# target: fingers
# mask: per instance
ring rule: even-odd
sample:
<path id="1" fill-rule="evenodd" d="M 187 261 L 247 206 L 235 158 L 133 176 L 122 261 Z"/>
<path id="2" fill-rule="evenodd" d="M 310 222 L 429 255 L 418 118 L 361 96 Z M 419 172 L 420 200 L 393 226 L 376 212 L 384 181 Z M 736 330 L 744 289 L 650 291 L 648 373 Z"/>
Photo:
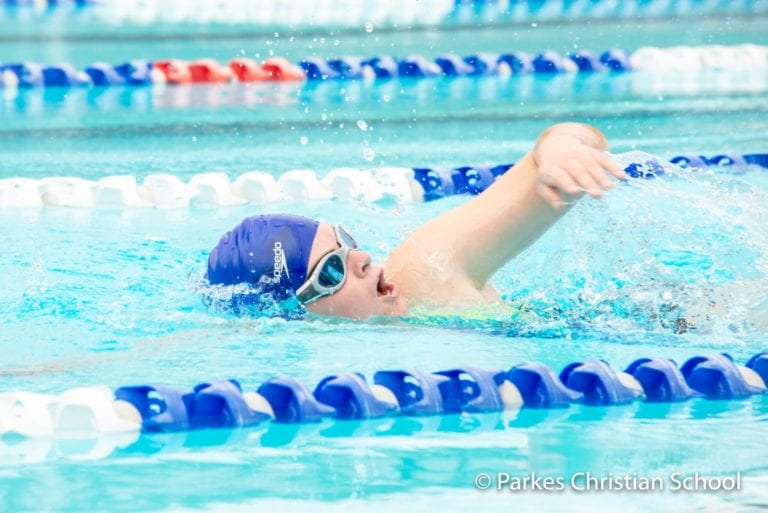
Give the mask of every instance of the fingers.
<path id="1" fill-rule="evenodd" d="M 603 192 L 615 188 L 612 176 L 622 180 L 628 178 L 623 170 L 607 155 L 601 152 L 594 150 L 588 155 L 582 157 L 579 162 L 574 162 L 571 166 L 571 173 L 577 183 L 588 193 L 593 197 L 597 198 L 602 197 Z"/>
<path id="2" fill-rule="evenodd" d="M 594 161 L 589 163 L 586 168 L 587 172 L 594 183 L 598 185 L 600 189 L 593 189 L 601 195 L 603 191 L 614 188 L 614 184 L 609 175 L 602 166 L 596 161 Z"/>
<path id="3" fill-rule="evenodd" d="M 560 190 L 568 194 L 574 195 L 579 194 L 584 189 L 573 179 L 572 174 L 565 169 L 560 167 L 552 167 L 540 176 L 541 181 L 546 185 Z"/>
<path id="4" fill-rule="evenodd" d="M 538 183 L 538 191 L 542 198 L 556 210 L 562 209 L 562 198 L 560 194 L 556 188 L 549 186 L 543 183 Z"/>
<path id="5" fill-rule="evenodd" d="M 561 194 L 576 195 L 584 191 L 594 198 L 601 198 L 605 191 L 615 188 L 614 178 L 624 180 L 628 178 L 623 169 L 607 154 L 590 147 L 589 150 L 560 155 L 557 162 L 552 162 L 547 165 L 541 166 L 539 175 L 540 183 L 539 191 L 542 197 L 556 209 L 563 205 Z"/>
<path id="6" fill-rule="evenodd" d="M 603 152 L 596 152 L 596 158 L 600 165 L 611 174 L 617 178 L 621 180 L 627 180 L 628 176 L 622 167 L 615 162 L 611 157 L 611 156 Z"/>
<path id="7" fill-rule="evenodd" d="M 539 178 L 544 185 L 570 195 L 574 195 L 585 192 L 594 198 L 601 198 L 605 191 L 615 188 L 612 176 L 621 179 L 627 178 L 623 170 L 607 155 L 595 150 L 595 151 L 572 157 L 560 166 L 548 166 L 540 170 Z M 546 197 L 542 191 L 542 195 L 551 204 L 554 198 L 550 193 Z"/>
<path id="8" fill-rule="evenodd" d="M 603 196 L 603 191 L 612 188 L 613 185 L 608 177 L 601 167 L 590 160 L 571 162 L 568 167 L 570 175 L 580 188 L 595 198 L 599 198 Z"/>

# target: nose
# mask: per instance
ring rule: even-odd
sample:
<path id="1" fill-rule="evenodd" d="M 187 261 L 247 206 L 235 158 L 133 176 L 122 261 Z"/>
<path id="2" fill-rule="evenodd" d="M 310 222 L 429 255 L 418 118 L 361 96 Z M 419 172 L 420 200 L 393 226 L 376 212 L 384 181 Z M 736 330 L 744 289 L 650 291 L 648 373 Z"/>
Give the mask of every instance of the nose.
<path id="1" fill-rule="evenodd" d="M 364 251 L 356 250 L 350 250 L 348 258 L 348 265 L 353 273 L 357 276 L 361 278 L 365 277 L 368 273 L 370 268 L 371 260 L 370 254 Z"/>

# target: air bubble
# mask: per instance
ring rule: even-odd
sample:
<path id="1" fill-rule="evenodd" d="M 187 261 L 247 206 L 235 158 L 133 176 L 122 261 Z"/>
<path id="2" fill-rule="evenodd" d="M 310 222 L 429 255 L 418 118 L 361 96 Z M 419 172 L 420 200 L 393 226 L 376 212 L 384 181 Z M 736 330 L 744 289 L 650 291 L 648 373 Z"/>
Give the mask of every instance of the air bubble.
<path id="1" fill-rule="evenodd" d="M 357 123 L 358 128 L 359 128 L 363 131 L 364 131 L 368 130 L 368 126 L 366 122 L 363 120 L 358 120 Z"/>
<path id="2" fill-rule="evenodd" d="M 301 136 L 299 140 L 300 142 L 300 144 L 305 145 L 308 143 L 308 138 L 305 136 Z"/>

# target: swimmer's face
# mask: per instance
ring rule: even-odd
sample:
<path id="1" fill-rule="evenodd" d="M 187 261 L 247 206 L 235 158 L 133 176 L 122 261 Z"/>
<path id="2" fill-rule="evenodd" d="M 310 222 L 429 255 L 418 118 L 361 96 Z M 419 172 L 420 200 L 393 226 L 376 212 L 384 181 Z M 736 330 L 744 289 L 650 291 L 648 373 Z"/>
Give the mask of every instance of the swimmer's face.
<path id="1" fill-rule="evenodd" d="M 404 298 L 399 295 L 398 285 L 386 281 L 383 276 L 383 267 L 372 264 L 370 254 L 353 248 L 348 254 L 346 264 L 346 278 L 342 288 L 330 295 L 321 298 L 306 305 L 307 310 L 317 314 L 358 319 L 362 319 L 379 316 L 393 316 L 404 315 L 407 311 L 407 304 Z M 318 228 L 310 254 L 308 269 L 313 269 L 324 255 L 339 248 L 333 227 L 329 224 L 321 223 Z"/>

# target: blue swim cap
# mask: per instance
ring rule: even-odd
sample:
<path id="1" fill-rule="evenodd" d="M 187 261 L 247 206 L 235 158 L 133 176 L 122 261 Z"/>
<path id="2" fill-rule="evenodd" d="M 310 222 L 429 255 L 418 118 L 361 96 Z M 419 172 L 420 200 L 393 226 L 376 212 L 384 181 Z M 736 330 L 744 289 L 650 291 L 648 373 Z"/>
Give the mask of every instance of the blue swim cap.
<path id="1" fill-rule="evenodd" d="M 255 300 L 265 294 L 270 294 L 273 301 L 281 301 L 293 296 L 306 279 L 308 271 L 309 258 L 313 242 L 319 225 L 317 221 L 299 216 L 275 214 L 248 217 L 221 238 L 209 256 L 206 277 L 211 285 L 232 285 L 241 283 L 250 284 L 255 289 L 249 295 Z"/>

